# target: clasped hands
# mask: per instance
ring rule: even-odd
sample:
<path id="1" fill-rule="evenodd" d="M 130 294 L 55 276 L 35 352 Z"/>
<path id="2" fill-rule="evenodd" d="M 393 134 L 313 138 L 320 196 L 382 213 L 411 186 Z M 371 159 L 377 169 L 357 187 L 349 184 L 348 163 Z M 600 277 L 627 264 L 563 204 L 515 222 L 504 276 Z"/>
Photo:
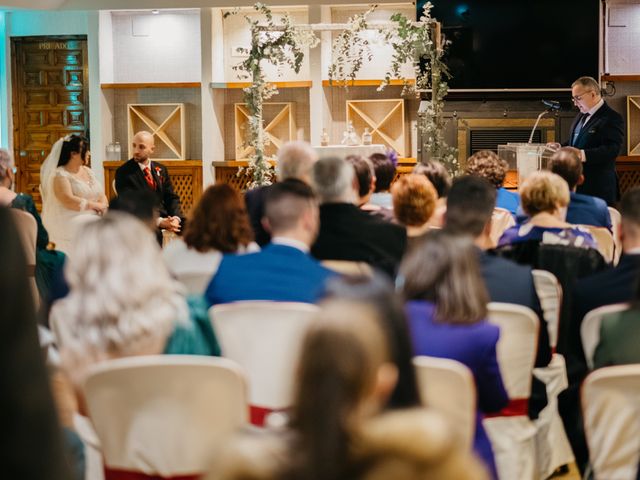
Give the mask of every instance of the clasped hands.
<path id="1" fill-rule="evenodd" d="M 164 229 L 171 232 L 176 233 L 180 232 L 181 228 L 181 219 L 176 216 L 169 216 L 171 217 L 161 218 L 158 224 L 159 228 Z"/>

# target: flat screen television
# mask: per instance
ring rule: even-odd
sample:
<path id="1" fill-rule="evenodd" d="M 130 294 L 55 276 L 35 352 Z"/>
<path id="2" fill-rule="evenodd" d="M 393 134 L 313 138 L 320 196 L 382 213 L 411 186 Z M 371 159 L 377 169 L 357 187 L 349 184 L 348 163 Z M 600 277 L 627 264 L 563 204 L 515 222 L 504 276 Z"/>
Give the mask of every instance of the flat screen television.
<path id="1" fill-rule="evenodd" d="M 445 38 L 451 42 L 446 53 L 446 61 L 452 75 L 448 83 L 451 90 L 537 90 L 546 91 L 570 88 L 571 83 L 580 76 L 587 75 L 597 78 L 599 70 L 599 22 L 600 0 L 432 0 L 434 7 L 431 14 L 441 23 Z M 421 15 L 425 0 L 418 0 L 416 14 Z"/>

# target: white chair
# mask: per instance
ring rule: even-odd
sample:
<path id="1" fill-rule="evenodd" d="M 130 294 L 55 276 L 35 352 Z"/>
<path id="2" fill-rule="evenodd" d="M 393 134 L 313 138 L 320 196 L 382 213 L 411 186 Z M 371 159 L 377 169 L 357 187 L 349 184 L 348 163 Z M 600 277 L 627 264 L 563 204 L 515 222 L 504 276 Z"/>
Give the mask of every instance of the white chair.
<path id="1" fill-rule="evenodd" d="M 560 311 L 562 303 L 562 288 L 557 279 L 552 273 L 544 270 L 532 270 L 534 282 L 547 325 L 552 355 L 550 363 L 545 367 L 534 368 L 534 376 L 545 384 L 547 397 L 547 405 L 539 413 L 538 417 L 534 422 L 537 431 L 536 436 L 536 451 L 538 468 L 541 478 L 547 478 L 559 467 L 573 462 L 575 459 L 558 410 L 558 395 L 568 387 L 568 379 L 565 360 L 563 356 L 555 352 L 558 335 Z"/>
<path id="2" fill-rule="evenodd" d="M 104 460 L 105 480 L 117 478 L 119 472 L 163 477 L 194 476 L 206 472 L 210 464 L 212 452 L 228 440 L 236 430 L 247 423 L 246 385 L 243 373 L 238 365 L 227 359 L 198 356 L 176 355 L 158 355 L 131 357 L 105 361 L 91 367 L 83 387 L 89 413 L 102 449 Z"/>
<path id="3" fill-rule="evenodd" d="M 495 207 L 492 215 L 490 236 L 494 246 L 497 245 L 500 238 L 505 230 L 515 225 L 515 220 L 510 212 L 503 208 Z"/>
<path id="4" fill-rule="evenodd" d="M 609 212 L 612 224 L 612 233 L 613 235 L 615 248 L 613 264 L 616 265 L 618 264 L 620 257 L 622 253 L 622 246 L 621 241 L 619 235 L 619 227 L 621 223 L 621 216 L 620 212 L 616 209 L 612 207 L 608 207 Z"/>
<path id="5" fill-rule="evenodd" d="M 441 412 L 453 428 L 457 430 L 458 437 L 466 449 L 472 449 L 475 430 L 477 395 L 473 375 L 467 367 L 458 361 L 426 356 L 417 356 L 412 360 L 416 370 L 416 376 L 422 402 L 425 406 Z"/>
<path id="6" fill-rule="evenodd" d="M 40 304 L 40 297 L 35 278 L 36 258 L 37 228 L 37 223 L 34 217 L 30 214 L 24 211 L 13 208 L 9 209 L 19 233 L 25 254 L 27 273 L 31 287 L 35 308 L 38 309 Z"/>
<path id="7" fill-rule="evenodd" d="M 536 354 L 539 323 L 537 316 L 531 309 L 519 305 L 493 302 L 488 305 L 490 323 L 500 326 L 500 338 L 497 345 L 497 357 L 503 381 L 510 398 L 510 405 L 500 414 L 484 419 L 483 424 L 492 443 L 499 478 L 506 479 L 532 480 L 538 478 L 535 443 L 536 428 L 528 417 L 528 402 L 531 392 L 531 383 Z"/>
<path id="8" fill-rule="evenodd" d="M 182 273 L 176 274 L 176 280 L 186 288 L 188 294 L 193 294 L 202 295 L 212 278 L 212 273 L 208 272 L 205 273 L 201 272 L 184 272 Z"/>
<path id="9" fill-rule="evenodd" d="M 300 347 L 305 333 L 318 309 L 315 305 L 293 302 L 245 301 L 213 306 L 208 312 L 222 351 L 222 355 L 235 361 L 245 370 L 248 378 L 251 422 L 256 425 L 274 425 L 278 416 L 273 413 L 285 410 L 291 406 L 293 398 L 293 381 Z"/>
<path id="10" fill-rule="evenodd" d="M 607 314 L 614 313 L 626 310 L 631 306 L 627 303 L 617 303 L 619 304 L 608 305 L 591 310 L 585 316 L 581 324 L 581 337 L 585 359 L 590 370 L 594 368 L 593 359 L 595 351 L 600 339 L 600 328 L 603 316 Z"/>
<path id="11" fill-rule="evenodd" d="M 372 277 L 374 272 L 371 266 L 365 262 L 338 260 L 324 260 L 320 263 L 325 267 L 336 272 L 346 275 Z"/>
<path id="12" fill-rule="evenodd" d="M 640 462 L 640 364 L 601 368 L 588 375 L 582 386 L 581 397 L 585 431 L 590 457 L 590 463 L 593 470 L 595 480 L 635 480 Z"/>
<path id="13" fill-rule="evenodd" d="M 580 227 L 589 231 L 596 241 L 598 250 L 602 255 L 606 262 L 612 263 L 614 259 L 615 248 L 614 237 L 608 229 L 604 227 L 598 227 L 590 225 L 577 225 Z"/>

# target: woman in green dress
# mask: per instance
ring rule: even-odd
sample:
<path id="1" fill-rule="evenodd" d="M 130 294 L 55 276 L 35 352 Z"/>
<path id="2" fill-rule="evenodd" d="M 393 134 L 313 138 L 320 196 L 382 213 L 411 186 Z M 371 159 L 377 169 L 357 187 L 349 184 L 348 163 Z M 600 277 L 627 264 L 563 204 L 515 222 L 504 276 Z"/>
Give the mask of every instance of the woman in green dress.
<path id="1" fill-rule="evenodd" d="M 65 258 L 64 253 L 49 248 L 49 236 L 43 224 L 32 197 L 24 193 L 16 193 L 13 189 L 16 171 L 12 157 L 6 149 L 0 149 L 0 204 L 25 211 L 33 216 L 37 223 L 36 259 L 35 276 L 38 289 L 41 298 L 46 300 L 49 296 L 49 290 L 56 271 L 62 268 Z"/>

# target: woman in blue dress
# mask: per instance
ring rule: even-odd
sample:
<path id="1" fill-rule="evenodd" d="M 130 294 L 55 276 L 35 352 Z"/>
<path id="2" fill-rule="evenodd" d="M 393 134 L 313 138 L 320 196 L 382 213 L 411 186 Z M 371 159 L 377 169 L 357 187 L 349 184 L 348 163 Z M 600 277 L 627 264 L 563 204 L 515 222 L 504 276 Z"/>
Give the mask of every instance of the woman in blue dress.
<path id="1" fill-rule="evenodd" d="M 486 464 L 493 476 L 497 478 L 494 456 L 490 441 L 482 425 L 483 414 L 497 412 L 507 405 L 509 399 L 504 387 L 496 356 L 496 347 L 500 333 L 499 328 L 486 321 L 489 297 L 480 274 L 477 251 L 469 238 L 452 235 L 445 231 L 432 231 L 425 235 L 425 241 L 407 255 L 401 266 L 399 281 L 406 300 L 406 310 L 409 322 L 409 328 L 415 355 L 424 355 L 456 360 L 467 366 L 473 374 L 477 390 L 477 409 L 474 451 Z"/>

